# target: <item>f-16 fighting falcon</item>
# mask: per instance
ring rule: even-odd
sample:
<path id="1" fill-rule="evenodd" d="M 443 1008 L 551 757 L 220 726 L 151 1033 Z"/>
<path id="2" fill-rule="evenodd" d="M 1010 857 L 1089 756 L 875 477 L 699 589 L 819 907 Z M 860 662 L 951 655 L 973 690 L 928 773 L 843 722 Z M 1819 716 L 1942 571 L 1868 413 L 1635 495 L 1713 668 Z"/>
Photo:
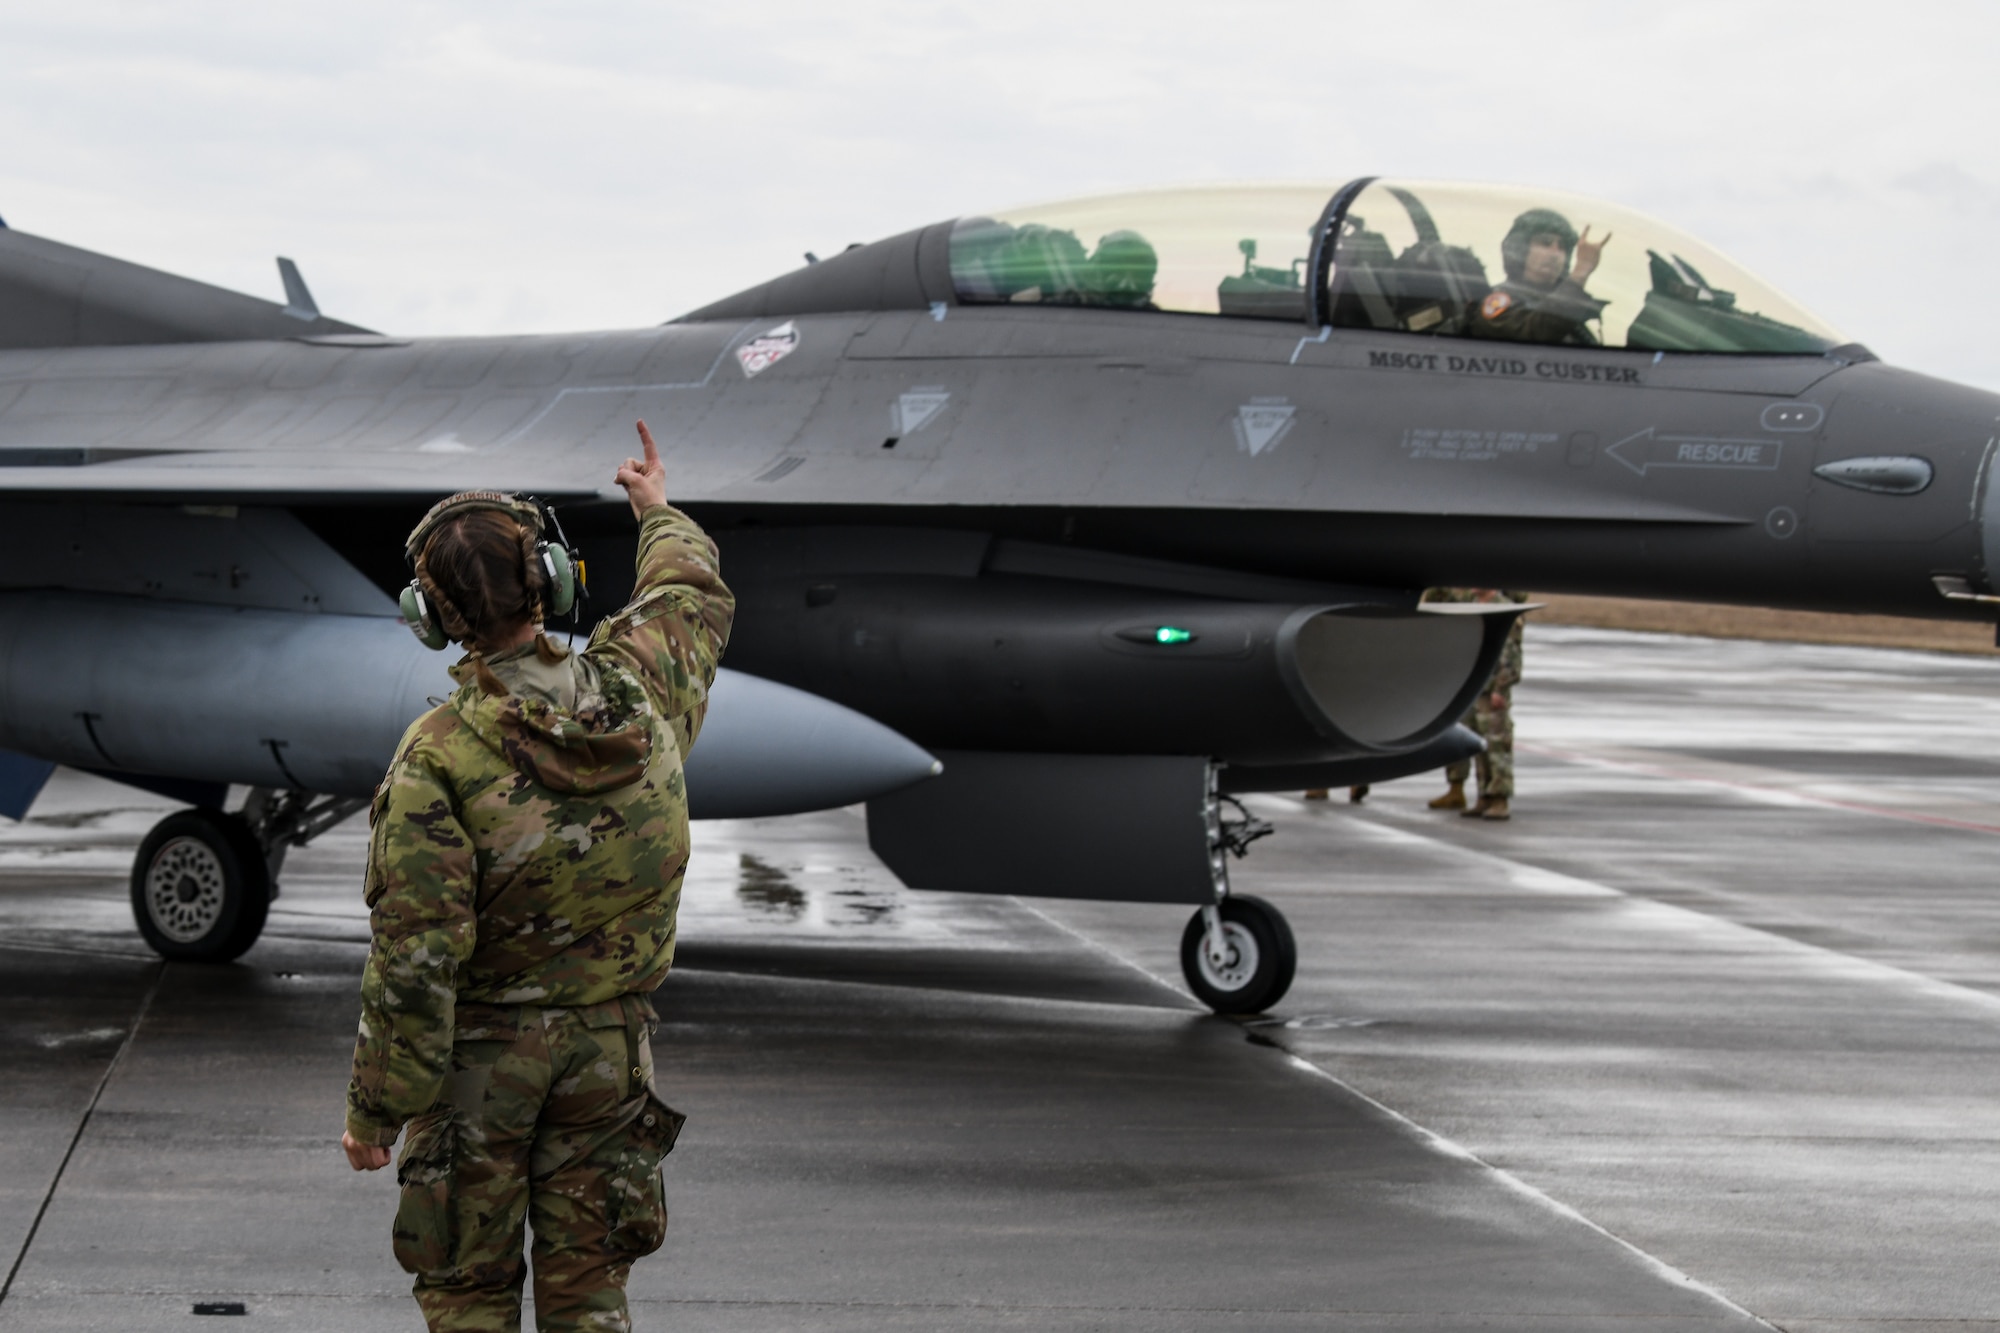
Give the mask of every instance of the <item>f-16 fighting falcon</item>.
<path id="1" fill-rule="evenodd" d="M 1180 949 L 1188 984 L 1219 1012 L 1258 1012 L 1285 993 L 1297 951 L 1275 908 L 1229 891 L 1228 864 L 1267 829 L 1232 801 L 1238 793 L 1357 784 L 1444 766 L 1479 744 L 1455 722 L 1489 673 L 1520 605 L 1418 605 L 1425 586 L 1512 587 L 1990 620 L 1997 601 L 1992 463 L 2000 397 L 1888 366 L 1701 242 L 1630 209 L 1547 190 L 1364 178 L 1334 187 L 1167 188 L 963 217 L 851 249 L 654 328 L 583 335 L 416 339 L 378 334 L 323 316 L 289 260 L 282 307 L 14 232 L 0 232 L 0 604 L 16 630 L 0 653 L 5 811 L 19 816 L 56 762 L 186 799 L 140 847 L 131 883 L 139 929 L 170 958 L 231 958 L 253 943 L 286 854 L 365 802 L 405 725 L 448 687 L 442 665 L 398 620 L 401 535 L 439 497 L 471 488 L 536 494 L 593 577 L 578 627 L 622 604 L 633 539 L 610 476 L 640 417 L 659 435 L 670 494 L 717 540 L 738 623 L 687 778 L 694 817 L 773 814 L 865 802 L 873 849 L 913 888 L 1184 902 L 1193 909 Z"/>

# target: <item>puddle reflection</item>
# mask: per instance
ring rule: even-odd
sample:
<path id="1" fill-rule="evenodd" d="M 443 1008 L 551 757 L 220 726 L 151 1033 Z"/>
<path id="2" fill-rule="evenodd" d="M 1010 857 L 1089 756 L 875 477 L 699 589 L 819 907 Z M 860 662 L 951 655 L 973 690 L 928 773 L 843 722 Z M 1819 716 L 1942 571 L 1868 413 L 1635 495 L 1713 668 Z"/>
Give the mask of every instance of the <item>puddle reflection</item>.
<path id="1" fill-rule="evenodd" d="M 765 862 L 756 856 L 746 852 L 739 855 L 739 882 L 736 890 L 738 898 L 756 914 L 775 917 L 788 921 L 798 921 L 807 909 L 807 896 L 784 871 Z"/>
<path id="2" fill-rule="evenodd" d="M 857 924 L 866 925 L 886 924 L 894 919 L 898 905 L 891 895 L 867 888 L 842 888 L 834 891 L 834 897 L 844 900 L 834 905 L 839 911 L 829 913 L 829 920 L 839 925 L 841 912 L 850 913 Z"/>
<path id="3" fill-rule="evenodd" d="M 743 919 L 811 931 L 817 929 L 848 930 L 899 926 L 904 906 L 900 886 L 883 886 L 859 866 L 809 857 L 799 861 L 764 857 L 748 851 L 736 853 L 732 894 Z"/>

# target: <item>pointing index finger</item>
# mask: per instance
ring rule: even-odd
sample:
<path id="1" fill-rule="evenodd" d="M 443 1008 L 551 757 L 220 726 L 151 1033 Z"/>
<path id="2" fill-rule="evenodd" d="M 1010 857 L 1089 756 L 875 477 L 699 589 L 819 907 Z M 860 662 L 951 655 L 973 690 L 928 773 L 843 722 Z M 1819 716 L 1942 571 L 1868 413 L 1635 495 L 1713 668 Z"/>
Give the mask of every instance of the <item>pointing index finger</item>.
<path id="1" fill-rule="evenodd" d="M 644 420 L 636 421 L 637 432 L 642 442 L 646 463 L 650 465 L 657 464 L 659 459 L 656 443 Z"/>

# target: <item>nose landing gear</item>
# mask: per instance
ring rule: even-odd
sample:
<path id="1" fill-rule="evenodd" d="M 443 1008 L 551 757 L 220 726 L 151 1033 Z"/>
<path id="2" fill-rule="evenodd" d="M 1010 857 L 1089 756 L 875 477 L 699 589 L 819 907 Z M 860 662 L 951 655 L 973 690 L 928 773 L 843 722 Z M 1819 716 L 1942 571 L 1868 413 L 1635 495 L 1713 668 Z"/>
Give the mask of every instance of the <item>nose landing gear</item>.
<path id="1" fill-rule="evenodd" d="M 1277 1003 L 1288 990 L 1296 972 L 1297 948 L 1291 929 L 1278 909 L 1261 898 L 1230 893 L 1227 858 L 1243 856 L 1250 844 L 1274 831 L 1268 822 L 1251 815 L 1238 800 L 1216 793 L 1212 768 L 1207 812 L 1210 830 L 1210 867 L 1215 901 L 1195 912 L 1184 930 L 1179 952 L 1184 976 L 1194 995 L 1218 1013 L 1227 1015 L 1260 1013 Z M 1222 818 L 1222 805 L 1226 803 L 1238 812 L 1235 819 Z"/>
<path id="2" fill-rule="evenodd" d="M 1180 951 L 1184 976 L 1197 997 L 1220 1014 L 1250 1014 L 1264 1011 L 1281 999 L 1293 981 L 1297 959 L 1296 943 L 1286 919 L 1272 904 L 1251 895 L 1232 895 L 1195 913 L 1184 930 Z"/>

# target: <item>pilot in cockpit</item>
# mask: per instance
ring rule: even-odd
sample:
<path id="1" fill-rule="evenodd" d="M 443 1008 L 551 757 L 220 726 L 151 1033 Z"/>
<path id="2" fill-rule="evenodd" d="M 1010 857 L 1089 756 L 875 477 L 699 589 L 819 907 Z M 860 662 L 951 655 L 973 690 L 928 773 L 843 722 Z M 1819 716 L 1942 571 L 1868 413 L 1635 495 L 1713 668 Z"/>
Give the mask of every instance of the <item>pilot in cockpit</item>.
<path id="1" fill-rule="evenodd" d="M 1579 346 L 1599 345 L 1587 324 L 1598 317 L 1606 303 L 1590 296 L 1584 289 L 1612 235 L 1593 241 L 1586 226 L 1581 236 L 1561 214 L 1543 207 L 1526 211 L 1517 217 L 1500 247 L 1507 278 L 1475 305 L 1465 329 L 1469 336 L 1525 342 Z"/>
<path id="2" fill-rule="evenodd" d="M 1138 231 L 1118 230 L 1101 237 L 1096 250 L 1081 267 L 1079 275 L 1083 304 L 1148 310 L 1157 309 L 1152 300 L 1158 265 L 1157 251 Z"/>

